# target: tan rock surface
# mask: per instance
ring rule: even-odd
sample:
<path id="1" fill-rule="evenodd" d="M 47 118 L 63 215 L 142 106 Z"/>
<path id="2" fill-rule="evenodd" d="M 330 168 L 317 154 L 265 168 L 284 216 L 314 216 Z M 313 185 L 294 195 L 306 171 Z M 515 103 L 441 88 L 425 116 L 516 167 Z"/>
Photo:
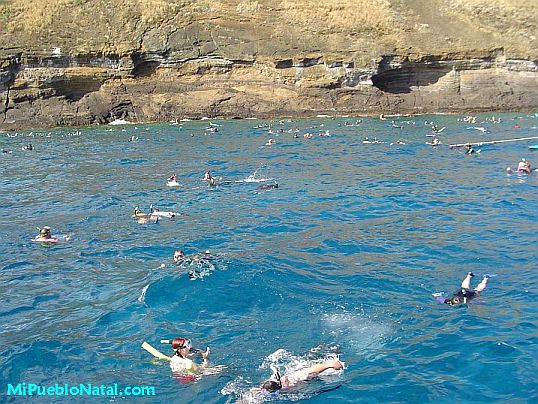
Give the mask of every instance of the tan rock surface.
<path id="1" fill-rule="evenodd" d="M 538 107 L 538 3 L 534 0 L 280 0 L 181 1 L 147 0 L 0 0 L 0 92 L 2 128 L 29 126 L 104 123 L 120 117 L 143 121 L 208 116 L 258 116 L 339 113 L 417 112 L 532 109 Z"/>

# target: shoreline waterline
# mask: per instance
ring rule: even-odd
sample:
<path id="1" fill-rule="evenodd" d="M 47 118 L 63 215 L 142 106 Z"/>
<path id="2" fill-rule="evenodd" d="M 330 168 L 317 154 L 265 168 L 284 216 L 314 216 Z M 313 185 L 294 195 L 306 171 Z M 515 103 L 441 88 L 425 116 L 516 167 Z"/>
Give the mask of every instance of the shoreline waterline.
<path id="1" fill-rule="evenodd" d="M 181 123 L 186 122 L 200 122 L 213 120 L 218 121 L 266 120 L 275 121 L 286 119 L 298 119 L 296 120 L 323 118 L 354 118 L 377 117 L 383 115 L 388 118 L 395 117 L 431 115 L 435 116 L 450 115 L 464 115 L 502 114 L 519 113 L 529 114 L 536 110 L 536 108 L 509 109 L 497 110 L 485 108 L 476 108 L 471 110 L 429 111 L 407 111 L 399 112 L 378 110 L 380 111 L 341 112 L 329 111 L 323 111 L 308 113 L 285 114 L 279 115 L 261 115 L 253 117 L 241 117 L 232 115 L 211 117 L 203 116 L 197 116 L 193 117 L 185 116 L 181 118 L 172 117 L 161 120 L 154 120 L 138 121 L 135 117 L 122 118 L 129 122 L 127 125 L 152 125 L 165 124 L 175 122 Z M 103 123 L 93 123 L 85 125 L 33 125 L 23 125 L 8 123 L 0 123 L 0 133 L 4 133 L 16 131 L 64 129 L 88 128 L 108 126 L 114 120 Z"/>

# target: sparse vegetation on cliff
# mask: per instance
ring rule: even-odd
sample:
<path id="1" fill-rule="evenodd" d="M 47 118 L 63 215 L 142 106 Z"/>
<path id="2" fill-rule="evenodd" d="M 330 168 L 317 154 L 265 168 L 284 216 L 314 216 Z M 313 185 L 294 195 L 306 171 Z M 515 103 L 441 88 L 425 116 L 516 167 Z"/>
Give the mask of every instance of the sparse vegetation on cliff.
<path id="1" fill-rule="evenodd" d="M 460 51 L 470 48 L 489 48 L 502 47 L 537 54 L 538 44 L 537 39 L 538 3 L 534 0 L 285 0 L 92 0 L 0 0 L 0 14 L 3 20 L 1 33 L 4 46 L 32 46 L 36 42 L 68 48 L 72 50 L 111 47 L 121 51 L 140 47 L 148 33 L 166 43 L 166 38 L 177 29 L 212 30 L 215 43 L 229 39 L 231 43 L 245 36 L 253 40 L 271 37 L 276 48 L 284 48 L 290 37 L 295 39 L 289 45 L 304 51 L 338 51 L 353 48 L 366 51 L 374 46 L 413 47 L 420 51 L 429 52 L 440 47 Z M 276 49 L 268 49 L 267 54 L 273 54 Z M 282 45 L 277 44 L 280 37 Z"/>
<path id="2" fill-rule="evenodd" d="M 421 112 L 498 109 L 502 110 L 535 108 L 538 97 L 538 42 L 537 37 L 538 3 L 534 0 L 57 0 L 0 0 L 0 113 L 0 125 L 54 125 L 104 123 L 119 116 L 140 120 L 166 120 L 187 117 L 303 115 L 334 112 Z"/>

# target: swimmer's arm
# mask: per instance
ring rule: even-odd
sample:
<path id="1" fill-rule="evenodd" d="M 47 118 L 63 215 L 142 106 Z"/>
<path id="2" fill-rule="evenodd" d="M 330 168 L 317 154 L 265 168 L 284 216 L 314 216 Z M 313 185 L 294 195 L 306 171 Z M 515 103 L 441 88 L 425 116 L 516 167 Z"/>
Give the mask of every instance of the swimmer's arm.
<path id="1" fill-rule="evenodd" d="M 209 359 L 210 350 L 208 346 L 206 349 L 206 351 L 201 351 L 200 353 L 203 359 L 203 360 L 202 364 L 198 365 L 196 365 L 193 361 L 192 366 L 192 370 L 194 371 L 198 371 L 201 369 L 206 368 L 209 364 Z"/>
<path id="2" fill-rule="evenodd" d="M 325 371 L 325 370 L 332 369 L 338 370 L 343 368 L 343 364 L 338 360 L 317 364 L 313 366 L 308 369 L 308 372 L 310 376 L 314 376 L 319 374 Z"/>

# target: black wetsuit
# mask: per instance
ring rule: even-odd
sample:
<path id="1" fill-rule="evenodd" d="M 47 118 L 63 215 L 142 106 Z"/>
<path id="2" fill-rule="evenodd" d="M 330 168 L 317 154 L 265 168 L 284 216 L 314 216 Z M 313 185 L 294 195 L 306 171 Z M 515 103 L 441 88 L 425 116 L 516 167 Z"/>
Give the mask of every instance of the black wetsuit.
<path id="1" fill-rule="evenodd" d="M 278 189 L 278 187 L 279 187 L 277 183 L 274 184 L 264 185 L 259 186 L 258 189 L 263 190 Z"/>
<path id="2" fill-rule="evenodd" d="M 447 298 L 444 303 L 453 305 L 456 304 L 463 304 L 468 302 L 472 299 L 480 295 L 479 292 L 473 291 L 474 290 L 462 289 L 457 290 L 459 291 L 454 292 L 452 298 Z"/>

